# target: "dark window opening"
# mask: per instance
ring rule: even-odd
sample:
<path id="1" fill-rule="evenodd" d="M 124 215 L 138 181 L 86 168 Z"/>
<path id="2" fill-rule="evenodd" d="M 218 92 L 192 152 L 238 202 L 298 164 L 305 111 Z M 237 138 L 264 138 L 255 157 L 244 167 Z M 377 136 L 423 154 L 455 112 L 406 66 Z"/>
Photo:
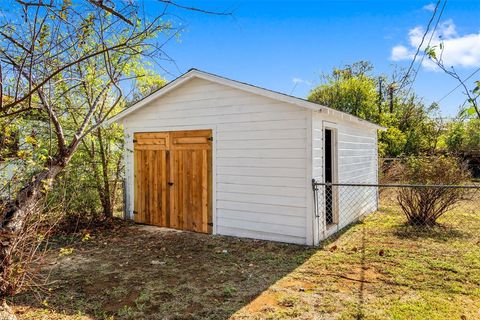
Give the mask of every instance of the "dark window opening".
<path id="1" fill-rule="evenodd" d="M 325 132 L 324 146 L 325 176 L 325 183 L 333 183 L 333 175 L 334 171 L 333 162 L 333 134 L 332 130 L 326 129 Z M 328 226 L 334 223 L 334 202 L 333 187 L 328 185 L 325 188 L 325 221 Z"/>

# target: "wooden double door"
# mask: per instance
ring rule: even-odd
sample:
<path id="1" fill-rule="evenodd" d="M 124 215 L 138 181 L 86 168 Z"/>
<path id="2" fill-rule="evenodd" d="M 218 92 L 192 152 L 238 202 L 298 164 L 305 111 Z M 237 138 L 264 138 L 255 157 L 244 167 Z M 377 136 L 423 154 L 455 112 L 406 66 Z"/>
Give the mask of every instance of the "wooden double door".
<path id="1" fill-rule="evenodd" d="M 212 219 L 212 130 L 196 130 L 194 131 L 158 132 L 134 133 L 134 218 L 136 222 L 183 230 L 207 233 L 211 233 Z"/>

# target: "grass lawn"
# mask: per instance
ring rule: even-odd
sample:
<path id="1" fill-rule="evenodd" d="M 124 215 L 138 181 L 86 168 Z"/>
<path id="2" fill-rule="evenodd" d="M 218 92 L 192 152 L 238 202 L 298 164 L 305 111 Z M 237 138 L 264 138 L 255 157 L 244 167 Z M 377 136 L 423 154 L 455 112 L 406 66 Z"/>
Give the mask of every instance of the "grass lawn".
<path id="1" fill-rule="evenodd" d="M 268 242 L 162 230 L 157 228 L 124 224 L 113 230 L 93 235 L 90 240 L 74 242 L 73 253 L 60 255 L 57 248 L 48 255 L 49 283 L 44 293 L 25 292 L 11 301 L 20 319 L 301 319 L 480 319 L 480 208 L 469 208 L 458 209 L 443 217 L 443 226 L 429 231 L 419 232 L 403 226 L 403 218 L 394 207 L 385 207 L 362 222 L 353 226 L 321 248 L 313 248 Z"/>

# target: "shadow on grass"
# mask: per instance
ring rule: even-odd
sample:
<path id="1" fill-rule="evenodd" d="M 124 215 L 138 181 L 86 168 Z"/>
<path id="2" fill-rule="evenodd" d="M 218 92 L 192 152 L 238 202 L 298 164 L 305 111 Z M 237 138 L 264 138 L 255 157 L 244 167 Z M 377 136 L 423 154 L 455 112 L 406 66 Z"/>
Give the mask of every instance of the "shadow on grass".
<path id="1" fill-rule="evenodd" d="M 450 241 L 454 239 L 464 239 L 469 238 L 469 233 L 454 226 L 446 224 L 439 224 L 435 226 L 428 227 L 420 226 L 413 226 L 404 224 L 397 225 L 393 234 L 399 238 L 413 240 L 427 239 L 431 239 L 437 241 L 446 242 Z"/>
<path id="2" fill-rule="evenodd" d="M 262 241 L 170 231 L 153 227 L 135 226 L 122 229 L 113 234 L 100 234 L 89 242 L 77 244 L 72 255 L 59 257 L 57 252 L 50 257 L 49 262 L 58 260 L 51 270 L 49 292 L 38 297 L 29 292 L 16 296 L 13 302 L 22 319 L 105 319 L 112 315 L 116 319 L 226 319 L 252 301 L 265 290 L 308 260 L 319 249 L 309 247 Z M 52 314 L 51 318 L 44 315 Z"/>
<path id="3" fill-rule="evenodd" d="M 464 239 L 468 238 L 472 235 L 464 229 L 466 228 L 461 228 L 461 224 L 458 223 L 454 224 L 444 220 L 433 226 L 417 226 L 408 224 L 406 218 L 398 207 L 390 206 L 382 206 L 376 214 L 378 222 L 383 225 L 390 225 L 388 229 L 392 230 L 393 235 L 398 238 L 411 240 L 432 239 L 432 240 L 446 242 L 455 239 Z M 450 217 L 449 219 L 463 219 L 466 217 L 460 216 L 456 218 Z"/>

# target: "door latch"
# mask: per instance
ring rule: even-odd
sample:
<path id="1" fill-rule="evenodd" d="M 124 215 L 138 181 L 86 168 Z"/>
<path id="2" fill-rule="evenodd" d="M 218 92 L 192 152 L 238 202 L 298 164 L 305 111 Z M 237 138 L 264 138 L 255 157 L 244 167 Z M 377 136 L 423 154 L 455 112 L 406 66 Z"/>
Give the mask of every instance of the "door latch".
<path id="1" fill-rule="evenodd" d="M 172 182 L 168 182 L 169 187 L 170 186 L 173 186 L 175 184 Z"/>

